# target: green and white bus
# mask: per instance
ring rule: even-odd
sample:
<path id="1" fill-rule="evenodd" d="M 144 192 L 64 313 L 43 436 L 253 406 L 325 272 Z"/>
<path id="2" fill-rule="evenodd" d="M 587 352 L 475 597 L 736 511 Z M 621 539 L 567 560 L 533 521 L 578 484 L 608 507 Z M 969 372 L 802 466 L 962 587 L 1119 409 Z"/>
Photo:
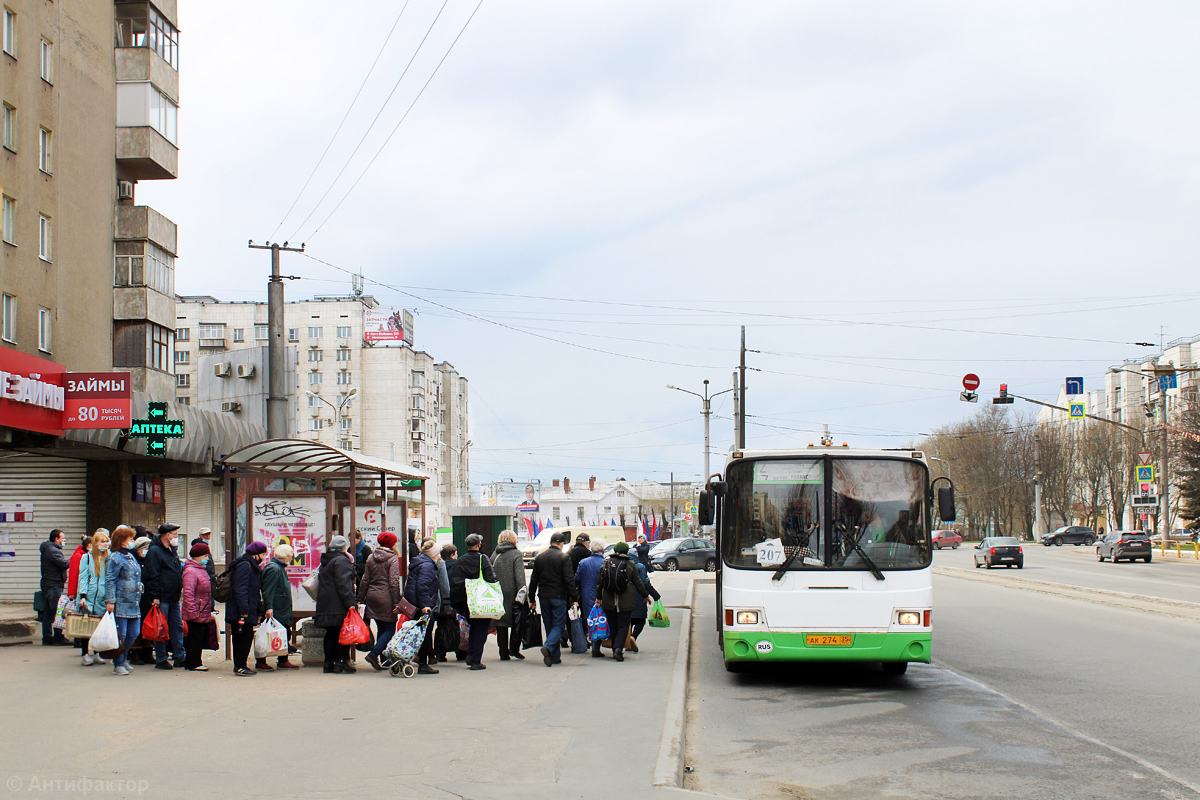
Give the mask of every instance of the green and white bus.
<path id="1" fill-rule="evenodd" d="M 934 493 L 923 452 L 911 450 L 872 450 L 835 447 L 825 439 L 821 445 L 791 450 L 743 450 L 731 452 L 722 475 L 711 476 L 699 499 L 701 523 L 715 525 L 719 563 L 716 581 L 718 637 L 727 670 L 736 671 L 755 662 L 875 661 L 891 674 L 904 674 L 909 662 L 930 662 L 932 638 L 932 512 L 935 505 L 943 522 L 955 519 L 953 488 L 948 482 Z"/>

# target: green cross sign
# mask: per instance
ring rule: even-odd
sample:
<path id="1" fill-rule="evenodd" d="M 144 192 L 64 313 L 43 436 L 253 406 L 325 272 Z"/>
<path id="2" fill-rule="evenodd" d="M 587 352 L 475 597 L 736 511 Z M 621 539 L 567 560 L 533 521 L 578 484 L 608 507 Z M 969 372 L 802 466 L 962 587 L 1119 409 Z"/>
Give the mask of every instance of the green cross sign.
<path id="1" fill-rule="evenodd" d="M 183 438 L 184 432 L 184 424 L 182 420 L 173 420 L 167 419 L 167 402 L 149 402 L 147 419 L 141 420 L 133 420 L 129 433 L 129 438 L 143 438 L 147 440 L 147 455 L 158 456 L 166 456 L 166 438 Z"/>

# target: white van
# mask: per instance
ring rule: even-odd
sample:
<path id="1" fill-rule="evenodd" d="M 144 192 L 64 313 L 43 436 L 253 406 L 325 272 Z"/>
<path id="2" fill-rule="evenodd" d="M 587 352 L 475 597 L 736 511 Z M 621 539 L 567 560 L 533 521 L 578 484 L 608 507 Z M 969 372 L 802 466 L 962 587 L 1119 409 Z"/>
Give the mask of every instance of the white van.
<path id="1" fill-rule="evenodd" d="M 567 526 L 563 527 L 547 527 L 531 541 L 520 542 L 517 547 L 521 552 L 526 567 L 530 567 L 536 557 L 549 548 L 551 536 L 556 532 L 563 534 L 567 538 L 563 549 L 569 549 L 574 543 L 576 536 L 580 533 L 587 533 L 592 542 L 601 542 L 606 545 L 625 540 L 624 531 L 620 526 Z"/>

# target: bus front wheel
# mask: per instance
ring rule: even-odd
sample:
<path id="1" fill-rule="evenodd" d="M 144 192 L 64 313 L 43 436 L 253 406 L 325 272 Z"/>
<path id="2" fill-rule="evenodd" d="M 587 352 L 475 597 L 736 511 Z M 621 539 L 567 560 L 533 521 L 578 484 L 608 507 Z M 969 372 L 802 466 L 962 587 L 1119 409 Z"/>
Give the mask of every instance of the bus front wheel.
<path id="1" fill-rule="evenodd" d="M 908 662 L 882 662 L 883 673 L 892 676 L 899 676 L 906 673 L 908 666 Z"/>
<path id="2" fill-rule="evenodd" d="M 734 673 L 743 673 L 747 671 L 748 666 L 747 662 L 725 660 L 724 665 L 727 672 Z"/>

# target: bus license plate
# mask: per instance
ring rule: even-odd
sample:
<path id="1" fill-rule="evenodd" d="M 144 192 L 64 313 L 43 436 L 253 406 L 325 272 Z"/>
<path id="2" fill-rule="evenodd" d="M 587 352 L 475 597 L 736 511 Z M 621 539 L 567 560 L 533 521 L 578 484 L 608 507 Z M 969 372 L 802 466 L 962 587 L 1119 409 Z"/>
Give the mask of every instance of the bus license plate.
<path id="1" fill-rule="evenodd" d="M 851 646 L 853 638 L 849 635 L 807 634 L 805 638 L 806 646 Z"/>

